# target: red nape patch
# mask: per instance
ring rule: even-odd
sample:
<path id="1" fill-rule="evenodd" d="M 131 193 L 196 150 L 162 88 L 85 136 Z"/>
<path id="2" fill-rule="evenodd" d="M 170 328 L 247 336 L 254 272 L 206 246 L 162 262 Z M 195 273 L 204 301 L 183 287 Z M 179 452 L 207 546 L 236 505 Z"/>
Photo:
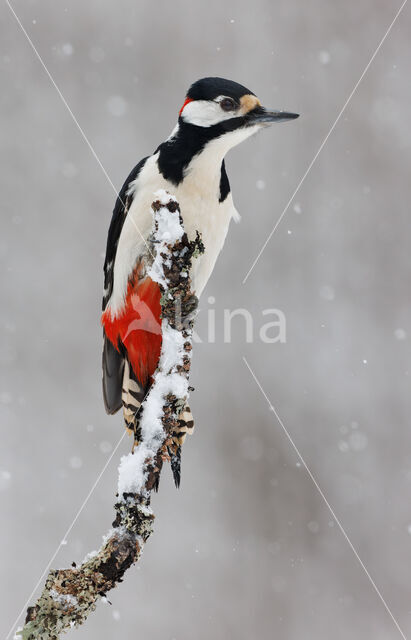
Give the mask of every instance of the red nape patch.
<path id="1" fill-rule="evenodd" d="M 129 282 L 124 309 L 118 317 L 112 319 L 110 311 L 106 310 L 102 315 L 102 322 L 107 337 L 118 350 L 119 339 L 126 349 L 131 366 L 141 384 L 145 387 L 156 369 L 160 354 L 162 341 L 161 326 L 161 309 L 160 300 L 161 294 L 159 286 L 148 277 L 139 281 L 137 276 L 134 282 Z"/>
<path id="2" fill-rule="evenodd" d="M 182 112 L 187 104 L 193 101 L 192 99 L 187 97 L 184 103 L 179 112 L 179 116 L 181 116 Z"/>

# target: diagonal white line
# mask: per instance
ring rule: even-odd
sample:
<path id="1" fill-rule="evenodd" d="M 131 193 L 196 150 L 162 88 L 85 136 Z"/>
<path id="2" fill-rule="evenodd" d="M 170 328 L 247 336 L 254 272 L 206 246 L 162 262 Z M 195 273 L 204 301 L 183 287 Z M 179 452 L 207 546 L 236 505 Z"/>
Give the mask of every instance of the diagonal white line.
<path id="1" fill-rule="evenodd" d="M 352 543 L 341 523 L 327 499 L 316 479 L 307 465 L 301 454 L 275 408 L 268 397 L 246 358 L 243 355 L 243 360 L 259 389 L 268 404 L 269 408 L 274 414 L 283 431 L 316 488 L 326 505 L 344 537 L 362 568 L 369 580 L 382 603 L 403 639 L 407 640 L 405 635 L 391 611 L 377 586 Z"/>
<path id="2" fill-rule="evenodd" d="M 8 0 L 4 0 L 17 22 L 48 77 L 77 127 L 93 156 L 97 162 L 115 193 L 124 207 L 125 205 L 106 170 L 85 133 L 79 123 L 62 93 L 48 69 L 16 13 Z M 64 535 L 62 540 L 66 540 L 93 493 L 126 434 L 125 430 L 122 435 L 98 476 Z M 8 640 L 39 586 L 54 560 L 56 558 L 61 547 L 61 542 L 51 557 L 39 578 L 35 586 L 8 633 L 5 640 Z M 152 257 L 154 257 L 146 241 L 134 220 L 130 218 L 135 228 L 139 234 Z M 146 394 L 143 400 L 142 405 L 148 395 Z"/>
<path id="3" fill-rule="evenodd" d="M 282 220 L 294 198 L 302 185 L 325 145 L 329 137 L 339 121 L 350 101 L 364 77 L 392 28 L 408 0 L 404 0 L 383 37 L 377 47 L 347 99 L 331 127 L 310 163 L 282 212 L 275 225 L 266 239 L 259 252 L 253 262 L 242 282 L 244 285 L 265 249 Z"/>
<path id="4" fill-rule="evenodd" d="M 61 91 L 55 81 L 22 23 L 9 1 L 10 0 L 5 0 L 6 3 L 26 38 L 49 79 L 55 89 L 78 129 L 82 137 L 104 174 L 106 178 L 120 202 L 125 207 L 124 203 L 120 197 L 119 193 L 116 188 L 102 163 L 88 138 L 79 123 Z M 130 215 L 130 220 L 143 241 L 148 251 L 153 258 L 154 257 L 146 241 L 134 219 Z"/>
<path id="5" fill-rule="evenodd" d="M 63 536 L 62 540 L 66 540 L 83 510 L 98 484 L 125 436 L 128 431 L 125 430 L 116 445 L 113 451 L 107 460 L 104 466 L 79 509 L 72 522 Z M 22 614 L 23 614 L 49 568 L 59 552 L 62 543 L 60 543 L 49 561 L 26 602 L 9 631 L 5 639 L 8 640 L 10 636 L 17 624 Z M 142 408 L 145 401 L 150 391 L 150 388 L 145 394 L 141 404 L 135 415 L 137 415 Z"/>
<path id="6" fill-rule="evenodd" d="M 117 443 L 113 451 L 107 460 L 93 485 L 88 493 L 70 525 L 61 540 L 66 540 L 94 491 L 116 452 L 127 432 L 125 430 Z M 61 547 L 61 541 L 44 569 L 30 595 L 18 615 L 15 621 L 11 627 L 7 635 L 5 640 L 8 640 L 16 626 L 20 618 L 23 614 L 30 603 L 33 596 L 58 553 Z"/>

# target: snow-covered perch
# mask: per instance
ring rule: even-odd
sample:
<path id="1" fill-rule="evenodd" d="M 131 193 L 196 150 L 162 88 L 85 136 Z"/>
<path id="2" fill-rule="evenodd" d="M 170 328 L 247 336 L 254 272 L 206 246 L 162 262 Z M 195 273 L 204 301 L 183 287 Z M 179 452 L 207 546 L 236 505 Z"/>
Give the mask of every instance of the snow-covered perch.
<path id="1" fill-rule="evenodd" d="M 99 551 L 88 555 L 80 566 L 73 564 L 71 569 L 50 570 L 42 593 L 35 606 L 28 608 L 25 626 L 14 636 L 20 640 L 57 640 L 62 632 L 82 624 L 96 607 L 97 602 L 123 578 L 125 571 L 139 559 L 145 542 L 152 532 L 154 516 L 150 506 L 151 491 L 157 487 L 163 462 L 172 459 L 177 449 L 172 437 L 173 431 L 178 425 L 178 414 L 186 404 L 189 392 L 188 379 L 190 364 L 194 315 L 198 300 L 191 291 L 190 269 L 192 260 L 205 250 L 199 236 L 193 241 L 189 241 L 184 231 L 178 203 L 171 195 L 162 190 L 154 195 L 158 198 L 153 203 L 153 231 L 149 243 L 154 259 L 147 274 L 161 286 L 162 330 L 163 340 L 160 358 L 153 385 L 142 407 L 141 430 L 142 437 L 139 446 L 131 453 L 120 460 L 118 482 L 118 501 L 115 505 L 116 518 Z"/>

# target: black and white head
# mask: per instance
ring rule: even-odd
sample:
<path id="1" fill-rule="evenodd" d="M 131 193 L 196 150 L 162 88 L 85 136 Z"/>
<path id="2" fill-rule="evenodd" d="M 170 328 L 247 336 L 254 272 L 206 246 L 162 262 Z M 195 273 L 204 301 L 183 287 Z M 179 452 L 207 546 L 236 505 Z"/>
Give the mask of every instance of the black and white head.
<path id="1" fill-rule="evenodd" d="M 255 94 L 242 85 L 232 81 L 216 77 L 209 77 L 198 80 L 190 87 L 183 105 L 179 112 L 178 123 L 169 138 L 157 148 L 159 154 L 158 165 L 163 176 L 177 185 L 182 181 L 189 167 L 193 169 L 192 161 L 198 157 L 201 161 L 198 166 L 220 169 L 221 163 L 227 151 L 252 135 L 262 128 L 274 123 L 295 119 L 299 115 L 292 113 L 264 108 Z"/>
<path id="2" fill-rule="evenodd" d="M 193 135 L 197 134 L 211 139 L 227 135 L 234 146 L 260 129 L 274 123 L 283 122 L 297 118 L 299 114 L 265 108 L 253 92 L 242 85 L 232 81 L 216 77 L 209 77 L 198 80 L 191 86 L 179 114 L 179 126 L 190 128 Z"/>

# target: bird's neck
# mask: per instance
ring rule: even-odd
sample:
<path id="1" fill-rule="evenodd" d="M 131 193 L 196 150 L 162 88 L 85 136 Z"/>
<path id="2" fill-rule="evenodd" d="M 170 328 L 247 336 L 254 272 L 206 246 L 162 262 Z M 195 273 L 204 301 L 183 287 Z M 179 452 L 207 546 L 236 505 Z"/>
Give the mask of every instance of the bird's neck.
<path id="1" fill-rule="evenodd" d="M 220 179 L 222 164 L 225 155 L 229 148 L 222 138 L 214 135 L 210 128 L 181 124 L 176 126 L 169 138 L 158 147 L 158 167 L 164 178 L 178 186 L 188 175 L 197 178 L 203 178 L 208 181 Z"/>

